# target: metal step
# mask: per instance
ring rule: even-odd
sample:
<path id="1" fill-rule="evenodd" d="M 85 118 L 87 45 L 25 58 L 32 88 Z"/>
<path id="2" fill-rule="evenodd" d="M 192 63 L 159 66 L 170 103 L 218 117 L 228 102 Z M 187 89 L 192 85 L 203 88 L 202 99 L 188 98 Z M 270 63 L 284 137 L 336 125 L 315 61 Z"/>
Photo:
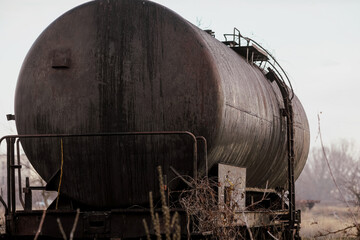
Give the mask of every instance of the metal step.
<path id="1" fill-rule="evenodd" d="M 232 49 L 240 55 L 247 59 L 249 61 L 255 62 L 258 61 L 268 61 L 269 59 L 267 53 L 263 51 L 259 48 L 254 45 L 250 45 L 248 46 L 239 46 L 231 47 Z"/>

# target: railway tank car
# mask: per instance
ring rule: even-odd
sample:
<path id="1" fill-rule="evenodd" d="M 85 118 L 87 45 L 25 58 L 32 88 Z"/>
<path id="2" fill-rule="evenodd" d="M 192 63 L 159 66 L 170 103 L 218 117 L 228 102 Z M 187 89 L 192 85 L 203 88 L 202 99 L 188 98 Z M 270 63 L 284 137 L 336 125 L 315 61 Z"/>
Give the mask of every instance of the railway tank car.
<path id="1" fill-rule="evenodd" d="M 281 115 L 282 101 L 280 93 L 275 84 L 271 84 L 260 70 L 253 66 L 231 49 L 173 12 L 158 4 L 146 1 L 121 0 L 117 1 L 93 1 L 80 6 L 66 13 L 51 24 L 39 37 L 30 50 L 23 64 L 17 84 L 15 103 L 16 126 L 19 134 L 90 133 L 158 131 L 187 131 L 206 137 L 208 144 L 208 163 L 210 169 L 217 161 L 247 168 L 247 186 L 264 187 L 268 181 L 268 187 L 285 187 L 287 178 L 286 171 L 286 135 L 285 120 Z M 185 145 L 182 141 L 173 137 L 144 139 L 125 137 L 114 139 L 115 144 L 110 144 L 110 138 L 98 138 L 89 143 L 76 140 L 64 142 L 65 157 L 63 166 L 62 193 L 84 204 L 102 208 L 147 203 L 147 193 L 156 186 L 150 183 L 157 165 L 174 166 L 181 174 L 190 175 L 193 169 L 192 158 L 173 146 Z M 60 143 L 48 141 L 22 142 L 25 152 L 38 173 L 48 182 L 60 169 Z M 309 145 L 309 131 L 307 119 L 299 100 L 294 98 L 295 124 L 295 176 L 299 175 L 306 161 Z M 161 149 L 165 141 L 171 142 L 171 149 L 165 154 Z M 205 173 L 205 162 L 199 162 L 199 173 Z M 138 147 L 131 147 L 124 140 L 137 142 Z M 146 155 L 150 151 L 143 146 L 150 145 L 153 156 Z M 102 193 L 89 196 L 91 192 Z"/>
<path id="2" fill-rule="evenodd" d="M 21 139 L 21 143 L 26 154 L 35 169 L 48 184 L 48 190 L 60 191 L 60 200 L 70 202 L 84 209 L 104 210 L 130 207 L 134 205 L 148 206 L 148 192 L 158 188 L 155 166 L 162 165 L 169 181 L 180 175 L 204 176 L 219 163 L 246 168 L 246 186 L 256 188 L 287 188 L 288 181 L 287 120 L 283 115 L 284 103 L 279 86 L 267 78 L 263 70 L 246 57 L 240 55 L 230 47 L 187 21 L 174 12 L 158 4 L 143 0 L 99 0 L 84 4 L 69 11 L 57 19 L 45 29 L 30 49 L 22 66 L 16 87 L 15 106 L 16 125 L 19 135 L 47 135 L 62 134 L 60 138 Z M 298 177 L 304 167 L 309 149 L 309 128 L 304 109 L 295 95 L 292 100 L 294 132 L 294 178 Z M 207 159 L 200 158 L 195 161 L 193 140 L 194 136 L 203 136 L 207 142 Z M 178 180 L 168 185 L 176 189 L 182 189 L 182 182 Z"/>

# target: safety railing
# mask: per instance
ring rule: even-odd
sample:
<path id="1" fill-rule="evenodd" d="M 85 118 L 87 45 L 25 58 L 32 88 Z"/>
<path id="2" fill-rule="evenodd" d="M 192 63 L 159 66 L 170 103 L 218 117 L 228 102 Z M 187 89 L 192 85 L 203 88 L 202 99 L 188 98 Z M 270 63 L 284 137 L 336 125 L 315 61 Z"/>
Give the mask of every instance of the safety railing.
<path id="1" fill-rule="evenodd" d="M 16 210 L 16 187 L 15 170 L 18 169 L 18 190 L 19 200 L 24 209 L 29 208 L 29 200 L 25 193 L 25 201 L 23 200 L 22 189 L 20 153 L 20 141 L 23 139 L 35 139 L 56 138 L 60 139 L 80 137 L 91 137 L 132 136 L 148 136 L 155 135 L 159 136 L 170 135 L 182 135 L 190 137 L 193 145 L 193 178 L 197 180 L 198 170 L 198 160 L 199 156 L 198 149 L 202 143 L 202 161 L 205 161 L 206 169 L 206 176 L 208 172 L 207 149 L 207 142 L 205 138 L 201 136 L 196 136 L 192 133 L 187 131 L 156 131 L 152 132 L 127 132 L 105 133 L 77 134 L 45 134 L 23 135 L 11 135 L 5 136 L 0 139 L 0 146 L 5 139 L 7 146 L 7 200 L 6 203 L 2 196 L 0 196 L 0 201 L 5 209 L 5 215 L 11 214 L 15 214 Z M 31 190 L 45 190 L 45 187 L 41 186 L 30 186 L 27 177 L 26 186 L 26 190 L 31 192 Z M 15 164 L 15 157 L 17 157 L 17 160 Z M 15 153 L 15 144 L 16 146 L 16 156 Z"/>
<path id="2" fill-rule="evenodd" d="M 231 34 L 224 34 L 225 41 L 229 46 L 234 48 L 239 47 L 246 47 L 255 46 L 255 47 L 260 49 L 266 53 L 268 58 L 268 60 L 264 61 L 255 61 L 254 63 L 260 68 L 264 71 L 268 64 L 271 69 L 275 71 L 281 80 L 284 84 L 289 86 L 290 90 L 289 94 L 290 100 L 292 100 L 294 96 L 292 84 L 291 83 L 288 76 L 284 70 L 272 54 L 258 43 L 254 40 L 248 37 L 243 36 L 237 28 L 234 28 L 233 33 Z M 248 53 L 246 57 L 248 61 L 249 59 Z M 244 43 L 245 41 L 245 44 L 241 44 Z"/>

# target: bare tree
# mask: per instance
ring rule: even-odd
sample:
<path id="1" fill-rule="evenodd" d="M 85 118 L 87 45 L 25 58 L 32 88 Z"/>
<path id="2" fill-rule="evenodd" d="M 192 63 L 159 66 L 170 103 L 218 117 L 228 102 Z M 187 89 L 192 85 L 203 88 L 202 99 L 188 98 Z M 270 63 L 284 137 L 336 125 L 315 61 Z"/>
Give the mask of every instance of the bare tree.
<path id="1" fill-rule="evenodd" d="M 354 154 L 355 150 L 354 148 L 354 144 L 352 144 L 347 141 L 343 140 L 340 144 L 336 146 L 335 151 L 331 152 L 331 156 L 333 159 L 333 164 L 332 166 L 336 180 L 338 183 L 340 189 L 341 190 L 337 189 L 333 192 L 338 199 L 339 199 L 341 193 L 346 200 L 356 206 L 360 206 L 360 160 Z"/>
<path id="2" fill-rule="evenodd" d="M 339 196 L 339 192 L 331 178 L 331 176 L 325 160 L 323 149 L 319 147 L 314 147 L 311 152 L 307 163 L 301 175 L 296 183 L 298 199 L 320 200 L 323 202 L 329 202 L 342 201 Z M 342 139 L 338 144 L 332 144 L 331 147 L 324 147 L 328 160 L 340 189 L 346 200 L 360 207 L 360 161 L 356 155 L 356 150 L 353 143 Z"/>

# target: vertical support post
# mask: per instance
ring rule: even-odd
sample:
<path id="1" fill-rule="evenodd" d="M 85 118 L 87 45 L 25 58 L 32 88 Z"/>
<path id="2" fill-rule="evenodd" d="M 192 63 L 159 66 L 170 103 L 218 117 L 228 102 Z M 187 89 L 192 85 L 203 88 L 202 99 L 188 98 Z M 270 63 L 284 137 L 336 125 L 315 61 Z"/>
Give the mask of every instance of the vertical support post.
<path id="1" fill-rule="evenodd" d="M 247 45 L 246 52 L 247 50 L 246 55 L 247 64 L 249 62 L 248 57 L 249 53 L 249 49 Z"/>
<path id="2" fill-rule="evenodd" d="M 12 209 L 11 202 L 11 197 L 10 182 L 11 178 L 10 180 L 10 141 L 7 137 L 6 139 L 7 147 L 7 201 L 9 212 L 11 212 L 11 207 Z"/>
<path id="3" fill-rule="evenodd" d="M 22 184 L 21 171 L 21 167 L 20 150 L 20 139 L 17 139 L 16 144 L 16 151 L 17 159 L 18 177 L 18 194 L 19 200 L 23 208 L 25 208 L 24 199 L 23 201 L 22 192 Z"/>
<path id="4" fill-rule="evenodd" d="M 198 158 L 198 162 L 205 162 L 205 175 L 208 176 L 208 168 L 207 151 L 207 141 L 205 137 L 201 136 L 197 136 L 196 138 L 198 145 L 197 143 L 198 148 L 198 156 L 202 155 L 201 156 L 201 158 Z M 200 142 L 202 142 L 202 146 L 200 146 Z M 201 153 L 200 155 L 199 153 L 200 151 Z"/>
<path id="5" fill-rule="evenodd" d="M 287 127 L 287 134 L 288 156 L 288 174 L 289 196 L 289 205 L 290 229 L 294 229 L 295 223 L 295 217 L 296 212 L 295 205 L 295 192 L 294 165 L 294 137 L 293 116 L 293 112 L 292 105 L 290 101 L 290 99 L 287 99 L 287 122 L 288 120 Z"/>
<path id="6" fill-rule="evenodd" d="M 14 160 L 15 156 L 14 155 L 14 147 L 15 139 L 11 137 L 7 138 L 6 137 L 7 149 L 7 198 L 8 210 L 8 214 L 6 217 L 6 232 L 11 234 L 14 230 L 15 227 L 14 216 L 16 209 L 15 188 L 15 179 Z"/>
<path id="7" fill-rule="evenodd" d="M 193 177 L 196 182 L 197 179 L 197 164 L 198 160 L 197 162 L 198 155 L 197 146 L 197 141 L 195 137 L 193 145 L 193 172 L 194 177 L 193 175 Z"/>
<path id="8" fill-rule="evenodd" d="M 284 108 L 285 108 L 283 112 L 287 119 L 287 140 L 286 138 L 287 143 L 288 161 L 288 180 L 289 202 L 289 224 L 287 234 L 288 234 L 287 239 L 293 239 L 298 237 L 298 226 L 296 226 L 296 219 L 295 196 L 295 190 L 294 167 L 294 154 L 295 156 L 294 147 L 294 135 L 293 112 L 292 103 L 290 97 L 289 91 L 284 81 L 278 77 L 274 71 L 270 68 L 268 68 L 269 73 L 265 76 L 270 80 L 274 80 L 278 86 L 283 98 Z"/>
<path id="9" fill-rule="evenodd" d="M 15 181 L 15 155 L 14 146 L 15 140 L 14 138 L 10 138 L 9 142 L 10 144 L 10 173 L 11 187 L 10 185 L 11 193 L 11 206 L 12 204 L 11 213 L 13 213 L 14 214 L 16 210 L 16 200 Z"/>
<path id="10" fill-rule="evenodd" d="M 32 191 L 30 187 L 29 177 L 26 177 L 26 188 L 24 189 L 25 195 L 25 205 L 24 210 L 27 211 L 31 211 L 32 209 Z"/>

